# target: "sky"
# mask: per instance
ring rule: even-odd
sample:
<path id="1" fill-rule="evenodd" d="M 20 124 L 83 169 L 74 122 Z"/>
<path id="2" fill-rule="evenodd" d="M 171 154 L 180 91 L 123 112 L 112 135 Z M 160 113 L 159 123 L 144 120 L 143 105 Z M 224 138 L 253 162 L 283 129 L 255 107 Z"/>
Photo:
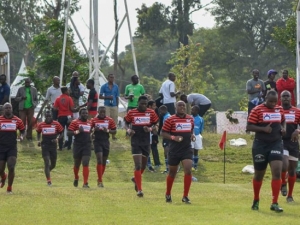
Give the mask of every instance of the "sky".
<path id="1" fill-rule="evenodd" d="M 113 0 L 99 0 L 98 3 L 98 31 L 99 29 L 98 36 L 100 41 L 106 46 L 108 46 L 114 35 L 114 23 Z M 89 0 L 80 0 L 81 9 L 72 16 L 72 18 L 88 50 L 89 47 L 89 31 L 88 27 L 89 23 Z M 133 35 L 138 25 L 136 16 L 137 14 L 135 9 L 140 7 L 144 3 L 149 6 L 158 1 L 166 5 L 170 5 L 172 0 L 127 0 L 128 9 L 132 35 Z M 192 20 L 195 24 L 195 28 L 203 27 L 208 28 L 213 27 L 215 23 L 213 17 L 205 10 L 203 9 L 199 11 L 192 14 L 191 17 Z M 119 32 L 119 52 L 124 51 L 126 45 L 130 44 L 130 40 L 128 28 L 127 20 L 125 20 Z M 119 23 L 120 23 L 125 14 L 125 6 L 123 0 L 118 0 L 118 11 Z M 83 48 L 74 30 L 75 36 L 75 41 L 78 42 L 78 47 L 83 50 Z M 212 0 L 201 0 L 203 6 L 204 5 Z M 109 50 L 113 50 L 113 46 Z M 104 48 L 101 49 L 105 50 Z"/>

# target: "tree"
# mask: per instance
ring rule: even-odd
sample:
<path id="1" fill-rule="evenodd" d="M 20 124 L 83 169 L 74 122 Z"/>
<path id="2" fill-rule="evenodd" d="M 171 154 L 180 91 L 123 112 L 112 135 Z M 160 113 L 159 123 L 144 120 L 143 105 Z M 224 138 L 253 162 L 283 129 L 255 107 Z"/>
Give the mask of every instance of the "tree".
<path id="1" fill-rule="evenodd" d="M 30 50 L 27 45 L 32 41 L 33 37 L 41 32 L 44 26 L 44 18 L 52 18 L 57 19 L 66 5 L 66 1 L 62 0 L 56 0 L 51 2 L 42 0 L 0 0 L 0 15 L 1 19 L 0 22 L 1 32 L 3 36 L 6 40 L 10 49 L 11 61 L 11 74 L 16 74 L 18 70 L 23 57 L 26 65 L 32 65 L 35 60 Z M 72 0 L 71 13 L 73 13 L 80 8 L 77 8 L 78 0 Z"/>
<path id="2" fill-rule="evenodd" d="M 60 74 L 61 54 L 63 45 L 64 25 L 63 19 L 62 21 L 51 19 L 46 22 L 44 30 L 39 35 L 35 36 L 29 46 L 34 55 L 36 59 L 33 68 L 40 77 L 58 76 Z M 87 58 L 81 55 L 77 49 L 73 40 L 73 32 L 69 29 L 68 31 L 66 49 L 65 61 L 64 70 L 63 84 L 66 84 L 69 80 L 73 71 L 76 70 L 82 74 L 81 79 L 84 80 L 88 78 L 88 62 Z"/>
<path id="3" fill-rule="evenodd" d="M 190 15 L 194 12 L 200 10 L 208 5 L 202 6 L 200 0 L 172 0 L 172 6 L 166 6 L 161 3 L 156 2 L 152 6 L 148 7 L 144 4 L 140 7 L 142 8 L 137 10 L 138 15 L 137 15 L 139 27 L 138 26 L 136 34 L 140 37 L 146 37 L 151 40 L 153 45 L 162 45 L 169 42 L 176 36 L 178 43 L 179 48 L 181 42 L 184 46 L 188 44 L 188 35 L 192 35 L 194 27 L 193 23 L 190 19 Z"/>
<path id="4" fill-rule="evenodd" d="M 296 37 L 297 30 L 296 25 L 297 27 L 296 16 L 296 9 L 299 1 L 298 0 L 294 0 L 293 7 L 293 12 L 287 20 L 286 19 L 285 25 L 284 27 L 280 27 L 276 26 L 274 29 L 274 34 L 273 32 L 272 37 L 288 49 L 286 50 L 288 50 L 296 55 L 296 49 L 297 35 Z"/>
<path id="5" fill-rule="evenodd" d="M 164 4 L 156 2 L 150 7 L 148 7 L 144 4 L 142 4 L 141 9 L 137 9 L 137 17 L 139 25 L 135 33 L 135 35 L 141 38 L 146 37 L 153 43 L 151 44 L 160 46 L 165 44 L 170 41 L 173 37 L 170 28 L 171 18 L 170 11 L 170 7 L 166 7 Z"/>
<path id="6" fill-rule="evenodd" d="M 119 38 L 118 33 L 115 38 L 114 47 L 114 51 L 113 55 L 114 61 L 114 74 L 117 75 L 118 61 L 118 36 Z M 114 13 L 115 27 L 115 31 L 117 31 L 118 27 L 118 22 L 117 5 L 117 0 L 114 0 Z"/>
<path id="7" fill-rule="evenodd" d="M 295 60 L 293 55 L 291 54 L 280 44 L 271 37 L 275 26 L 280 27 L 284 27 L 285 22 L 293 11 L 291 6 L 292 0 L 287 1 L 259 0 L 250 1 L 246 0 L 237 1 L 233 0 L 215 0 L 215 6 L 209 10 L 215 18 L 221 36 L 223 40 L 219 47 L 227 59 L 221 63 L 227 64 L 229 74 L 232 79 L 240 79 L 242 74 L 245 78 L 253 68 L 264 69 L 274 68 L 276 66 L 277 68 L 290 67 Z"/>
<path id="8" fill-rule="evenodd" d="M 191 13 L 199 10 L 202 8 L 200 0 L 173 0 L 172 2 L 172 6 L 176 7 L 175 8 L 172 13 L 172 24 L 175 24 L 174 29 L 175 27 L 177 32 L 178 38 L 178 43 L 182 43 L 184 45 L 188 45 L 189 43 L 188 35 L 192 35 L 194 27 L 192 21 L 190 21 L 190 17 Z M 192 12 L 190 11 L 193 10 Z"/>
<path id="9" fill-rule="evenodd" d="M 213 77 L 209 76 L 204 76 L 202 68 L 200 67 L 201 55 L 203 50 L 199 43 L 194 44 L 190 39 L 190 45 L 185 45 L 181 44 L 181 47 L 178 49 L 176 51 L 168 62 L 168 64 L 172 65 L 171 71 L 176 74 L 176 82 L 177 86 L 182 93 L 188 94 L 192 92 L 198 92 L 202 93 L 206 90 L 207 86 L 207 81 Z M 188 61 L 185 60 L 188 59 Z"/>
<path id="10" fill-rule="evenodd" d="M 62 11 L 67 8 L 67 0 L 58 0 L 52 1 L 44 0 L 44 7 L 43 9 L 45 17 L 49 18 L 50 19 L 54 19 L 58 20 L 60 18 L 61 14 Z M 72 14 L 80 9 L 80 7 L 78 7 L 79 0 L 72 0 L 71 3 L 70 8 L 70 12 L 71 16 Z"/>
<path id="11" fill-rule="evenodd" d="M 18 70 L 20 64 L 23 57 L 25 58 L 25 63 L 27 64 L 31 62 L 30 57 L 30 52 L 27 48 L 27 44 L 32 40 L 34 34 L 39 32 L 42 26 L 42 22 L 40 16 L 41 11 L 42 13 L 42 7 L 37 0 L 25 1 L 18 0 L 14 1 L 4 0 L 0 2 L 0 15 L 1 19 L 0 22 L 1 32 L 6 40 L 10 49 L 11 57 L 11 73 L 16 74 Z"/>

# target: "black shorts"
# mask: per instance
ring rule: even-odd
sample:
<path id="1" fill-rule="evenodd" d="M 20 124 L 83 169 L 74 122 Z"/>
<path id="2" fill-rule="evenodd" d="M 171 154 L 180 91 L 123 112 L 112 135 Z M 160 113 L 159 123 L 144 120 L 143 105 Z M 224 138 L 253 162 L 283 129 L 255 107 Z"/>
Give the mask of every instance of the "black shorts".
<path id="1" fill-rule="evenodd" d="M 132 153 L 133 155 L 137 155 L 141 154 L 146 157 L 148 157 L 150 153 L 150 144 L 148 145 L 131 145 L 132 149 Z"/>
<path id="2" fill-rule="evenodd" d="M 41 145 L 42 151 L 42 157 L 46 157 L 55 158 L 56 160 L 57 156 L 57 144 L 53 145 L 53 144 L 51 145 L 43 144 Z"/>
<path id="3" fill-rule="evenodd" d="M 85 144 L 75 144 L 74 142 L 73 147 L 73 158 L 76 159 L 82 158 L 84 156 L 91 156 L 91 143 L 89 142 Z"/>
<path id="4" fill-rule="evenodd" d="M 258 171 L 264 170 L 267 168 L 268 164 L 272 161 L 278 160 L 282 160 L 283 147 L 281 138 L 279 140 L 272 142 L 266 142 L 261 140 L 255 139 L 253 142 L 252 150 L 252 154 L 254 166 L 255 170 L 260 170 Z"/>
<path id="5" fill-rule="evenodd" d="M 299 155 L 299 145 L 298 141 L 294 142 L 293 142 L 290 140 L 283 140 L 283 150 L 287 150 L 289 152 L 289 156 L 290 156 L 294 157 L 298 159 Z"/>
<path id="6" fill-rule="evenodd" d="M 8 161 L 6 160 L 10 157 L 17 157 L 17 147 L 15 146 L 10 147 L 6 146 L 1 146 L 0 157 L 0 161 Z"/>
<path id="7" fill-rule="evenodd" d="M 175 166 L 179 165 L 180 162 L 186 159 L 188 159 L 192 160 L 193 158 L 193 149 L 189 149 L 189 150 L 182 152 L 178 153 L 180 152 L 170 152 L 169 150 L 168 157 L 168 164 L 171 166 Z"/>
<path id="8" fill-rule="evenodd" d="M 162 144 L 162 145 L 164 148 L 168 146 L 169 144 L 169 140 L 167 139 L 163 139 Z"/>
<path id="9" fill-rule="evenodd" d="M 102 152 L 104 157 L 107 157 L 109 155 L 109 151 L 110 145 L 109 141 L 95 142 L 94 140 L 93 145 L 94 143 L 94 148 L 95 154 L 100 153 L 98 152 Z"/>

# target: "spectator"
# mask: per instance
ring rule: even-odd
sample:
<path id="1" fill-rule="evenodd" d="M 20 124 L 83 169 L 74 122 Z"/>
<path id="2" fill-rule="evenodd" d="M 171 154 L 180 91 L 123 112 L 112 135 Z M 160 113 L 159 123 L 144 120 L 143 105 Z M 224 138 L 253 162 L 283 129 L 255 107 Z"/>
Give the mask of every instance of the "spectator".
<path id="1" fill-rule="evenodd" d="M 159 141 L 158 136 L 156 131 L 155 133 L 151 131 L 150 134 L 150 145 L 154 162 L 155 167 L 157 170 L 160 166 L 161 165 L 158 150 L 158 145 Z M 155 111 L 156 113 L 156 109 L 157 109 L 155 101 L 151 100 L 149 100 L 147 106 L 149 108 Z M 154 172 L 155 171 L 153 167 L 152 168 L 151 158 L 149 154 L 148 161 L 148 166 L 147 164 L 148 169 L 150 172 Z M 158 114 L 157 115 L 158 117 Z"/>
<path id="2" fill-rule="evenodd" d="M 27 123 L 27 129 L 26 136 L 27 140 L 32 141 L 32 131 L 33 125 L 32 121 L 34 114 L 34 110 L 38 104 L 37 88 L 31 86 L 31 79 L 26 77 L 25 82 L 25 86 L 19 88 L 16 95 L 15 101 L 19 102 L 19 114 L 20 118 L 25 126 L 26 126 Z"/>
<path id="3" fill-rule="evenodd" d="M 62 93 L 61 94 L 60 82 L 60 78 L 56 76 L 54 76 L 52 82 L 53 80 L 53 85 L 47 89 L 46 95 L 45 99 L 44 104 L 45 105 L 49 103 L 51 103 L 48 106 L 49 110 L 51 108 L 52 115 L 52 119 L 55 120 L 57 120 L 57 112 L 59 111 L 54 110 L 53 107 L 55 101 L 57 97 L 59 97 Z"/>
<path id="4" fill-rule="evenodd" d="M 72 98 L 74 104 L 74 108 L 76 109 L 73 113 L 73 118 L 76 119 L 79 117 L 79 112 L 78 114 L 79 106 L 79 99 L 83 94 L 80 89 L 80 81 L 78 77 L 72 77 L 69 89 L 69 93 L 71 98 Z"/>
<path id="5" fill-rule="evenodd" d="M 144 87 L 140 84 L 139 83 L 139 78 L 137 75 L 133 75 L 131 78 L 132 84 L 127 85 L 125 89 L 125 99 L 128 99 L 128 106 L 127 111 L 131 109 L 133 109 L 137 108 L 138 104 L 138 100 L 140 96 L 145 94 L 145 92 Z"/>
<path id="6" fill-rule="evenodd" d="M 191 110 L 191 113 L 193 117 L 194 121 L 194 128 L 193 132 L 194 132 L 195 139 L 196 140 L 191 142 L 191 148 L 192 148 L 194 153 L 193 156 L 193 170 L 197 170 L 199 158 L 199 152 L 202 148 L 203 150 L 202 137 L 201 133 L 202 134 L 204 126 L 204 121 L 202 117 L 200 116 L 199 115 L 199 107 L 196 105 L 194 105 Z"/>
<path id="7" fill-rule="evenodd" d="M 274 80 L 277 73 L 277 71 L 273 69 L 272 69 L 270 70 L 269 70 L 267 74 L 268 76 L 268 80 L 264 82 L 265 86 L 265 90 L 263 96 L 264 99 L 266 95 L 266 94 L 269 90 L 273 90 L 277 91 L 276 86 L 276 82 Z"/>
<path id="8" fill-rule="evenodd" d="M 6 76 L 7 75 L 4 74 L 0 75 L 0 84 L 1 82 L 0 91 L 0 105 L 4 105 L 4 103 L 9 102 L 10 91 L 10 87 L 6 82 Z"/>
<path id="9" fill-rule="evenodd" d="M 54 110 L 57 110 L 58 112 L 58 121 L 65 130 L 65 126 L 68 130 L 69 124 L 70 124 L 72 120 L 72 116 L 74 109 L 74 104 L 72 99 L 69 95 L 68 88 L 66 87 L 61 87 L 61 90 L 62 94 L 55 100 L 54 105 Z M 68 149 L 69 151 L 71 148 L 72 140 L 72 136 L 68 136 L 68 139 L 65 143 L 65 145 Z M 61 151 L 63 147 L 63 139 L 59 139 L 59 150 Z"/>
<path id="10" fill-rule="evenodd" d="M 193 94 L 185 95 L 184 94 L 180 96 L 180 100 L 184 101 L 186 103 L 192 104 L 190 105 L 193 106 L 195 105 L 199 107 L 199 113 L 198 113 L 200 117 L 203 117 L 208 110 L 211 106 L 211 102 L 206 96 L 202 94 L 192 93 Z"/>
<path id="11" fill-rule="evenodd" d="M 246 88 L 248 95 L 248 116 L 249 116 L 252 109 L 259 104 L 261 104 L 263 101 L 262 97 L 265 90 L 265 86 L 263 81 L 259 79 L 259 70 L 255 69 L 252 71 L 253 79 L 248 80 L 246 84 Z"/>
<path id="12" fill-rule="evenodd" d="M 97 114 L 98 96 L 98 94 L 94 87 L 94 81 L 93 79 L 89 79 L 86 84 L 87 89 L 91 90 L 90 91 L 88 97 L 87 102 L 81 106 L 80 107 L 80 108 L 88 106 L 87 107 L 88 112 L 89 116 L 88 119 L 94 118 Z"/>
<path id="13" fill-rule="evenodd" d="M 296 84 L 294 79 L 289 77 L 288 72 L 288 70 L 282 70 L 282 78 L 279 78 L 276 83 L 277 93 L 278 91 L 278 96 L 281 96 L 281 93 L 285 90 L 289 91 L 291 94 L 291 102 L 292 106 L 296 106 L 295 97 L 294 91 L 295 93 Z M 281 98 L 278 98 L 278 105 L 281 105 Z"/>
<path id="14" fill-rule="evenodd" d="M 164 81 L 160 89 L 159 94 L 162 98 L 163 96 L 163 104 L 167 106 L 168 110 L 168 111 L 171 115 L 175 114 L 175 107 L 176 97 L 181 93 L 179 92 L 175 92 L 175 85 L 174 81 L 176 80 L 176 77 L 174 73 L 169 73 L 168 76 L 168 80 Z"/>
<path id="15" fill-rule="evenodd" d="M 166 168 L 162 173 L 167 174 L 169 171 L 168 160 L 169 144 L 169 140 L 164 138 L 162 140 L 162 144 L 164 151 L 165 164 Z M 164 105 L 163 105 L 159 107 L 159 114 L 161 119 L 162 117 L 162 125 L 160 126 L 164 126 L 163 125 L 167 119 L 171 116 L 169 112 L 167 111 L 167 107 Z"/>
<path id="16" fill-rule="evenodd" d="M 70 88 L 71 87 L 72 79 L 73 77 L 77 77 L 78 80 L 75 79 L 73 79 L 73 82 L 78 83 L 77 82 L 79 81 L 79 77 L 80 75 L 78 71 L 74 71 L 72 74 L 71 82 L 69 83 L 67 83 L 66 87 Z M 81 99 L 83 95 L 85 90 L 85 86 L 81 83 L 79 82 L 78 86 L 76 87 L 79 87 L 79 91 L 80 95 L 78 99 L 78 107 L 79 105 L 79 101 L 83 100 Z M 73 118 L 75 119 L 79 117 L 79 115 L 78 110 L 77 112 L 73 112 Z M 72 98 L 71 94 L 70 95 Z M 75 102 L 74 103 L 76 106 Z M 77 89 L 76 91 L 78 91 Z M 74 102 L 74 99 L 73 100 Z M 76 80 L 76 82 L 75 81 Z"/>
<path id="17" fill-rule="evenodd" d="M 104 105 L 106 109 L 106 116 L 110 117 L 114 120 L 115 124 L 118 124 L 118 114 L 119 98 L 120 94 L 119 93 L 119 88 L 118 86 L 114 81 L 115 78 L 113 74 L 109 74 L 108 77 L 108 82 L 105 84 L 101 86 L 100 91 L 99 99 L 104 99 Z M 116 140 L 115 133 L 112 133 L 112 139 L 115 140 Z"/>

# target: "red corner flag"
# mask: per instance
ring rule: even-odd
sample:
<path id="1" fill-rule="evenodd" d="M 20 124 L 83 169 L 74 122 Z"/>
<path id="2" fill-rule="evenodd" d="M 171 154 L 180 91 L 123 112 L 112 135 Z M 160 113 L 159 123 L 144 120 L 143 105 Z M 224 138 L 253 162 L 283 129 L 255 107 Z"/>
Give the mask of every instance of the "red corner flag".
<path id="1" fill-rule="evenodd" d="M 223 133 L 219 143 L 219 146 L 221 150 L 224 150 L 226 142 L 226 135 L 227 137 L 226 133 L 227 135 L 226 131 L 223 131 Z"/>

